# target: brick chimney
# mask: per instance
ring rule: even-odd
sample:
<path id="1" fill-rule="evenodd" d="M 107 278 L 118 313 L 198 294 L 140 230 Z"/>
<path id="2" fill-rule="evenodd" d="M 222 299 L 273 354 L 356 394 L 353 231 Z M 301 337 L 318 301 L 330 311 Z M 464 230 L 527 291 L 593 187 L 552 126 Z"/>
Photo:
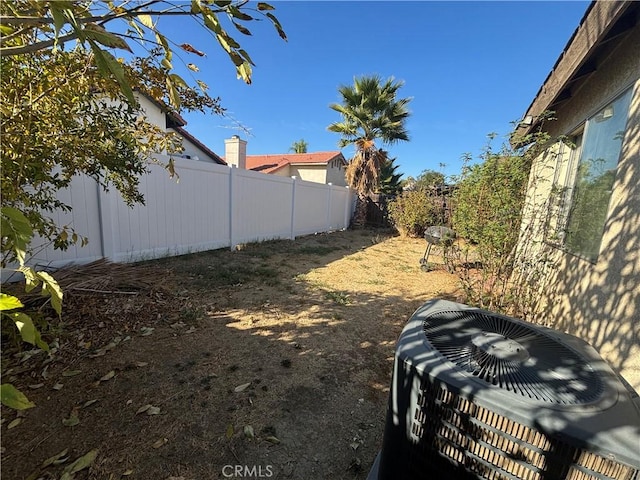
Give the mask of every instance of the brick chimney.
<path id="1" fill-rule="evenodd" d="M 225 160 L 228 165 L 233 165 L 240 169 L 246 169 L 246 147 L 247 141 L 243 140 L 237 135 L 233 135 L 230 139 L 225 139 Z"/>

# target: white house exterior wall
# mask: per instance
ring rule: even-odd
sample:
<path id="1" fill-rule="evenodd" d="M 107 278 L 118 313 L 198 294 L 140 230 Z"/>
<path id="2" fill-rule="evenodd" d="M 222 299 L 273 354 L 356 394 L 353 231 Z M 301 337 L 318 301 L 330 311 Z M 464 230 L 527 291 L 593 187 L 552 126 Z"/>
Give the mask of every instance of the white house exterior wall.
<path id="1" fill-rule="evenodd" d="M 166 116 L 159 106 L 151 101 L 146 97 L 142 95 L 135 95 L 140 104 L 141 108 L 145 113 L 146 120 L 147 122 L 157 126 L 163 130 L 167 129 L 166 128 Z"/>
<path id="2" fill-rule="evenodd" d="M 173 129 L 168 129 L 174 132 L 182 138 L 182 145 L 184 149 L 182 156 L 188 155 L 192 160 L 196 157 L 198 161 L 201 161 L 207 163 L 218 163 L 210 158 L 209 154 L 205 153 L 200 147 L 193 143 L 188 139 L 177 132 Z"/>

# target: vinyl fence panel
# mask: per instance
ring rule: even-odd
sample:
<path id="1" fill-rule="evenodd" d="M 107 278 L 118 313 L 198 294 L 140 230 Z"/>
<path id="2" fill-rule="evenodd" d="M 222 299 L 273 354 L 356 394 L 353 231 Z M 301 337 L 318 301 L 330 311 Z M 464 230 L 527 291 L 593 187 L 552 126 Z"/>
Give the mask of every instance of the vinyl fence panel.
<path id="1" fill-rule="evenodd" d="M 293 183 L 290 178 L 282 177 L 233 168 L 231 172 L 232 179 L 231 210 L 232 231 L 231 240 L 231 246 L 250 242 L 275 239 L 290 238 Z"/>
<path id="2" fill-rule="evenodd" d="M 227 247 L 233 248 L 242 243 L 300 236 L 312 233 L 333 231 L 347 228 L 353 211 L 354 197 L 349 189 L 190 160 L 177 158 L 174 163 L 179 178 L 170 178 L 168 173 L 161 165 L 149 165 L 149 173 L 140 178 L 140 190 L 145 198 L 145 205 L 127 206 L 115 189 L 104 192 L 91 178 L 84 176 L 75 177 L 70 187 L 59 193 L 59 198 L 72 207 L 72 212 L 54 212 L 52 216 L 58 225 L 70 225 L 81 235 L 90 238 L 86 247 L 74 246 L 63 252 L 55 250 L 41 240 L 34 243 L 36 253 L 29 263 L 57 267 L 69 263 L 86 263 L 103 257 L 120 262 L 136 261 Z"/>
<path id="3" fill-rule="evenodd" d="M 101 231 L 99 210 L 98 185 L 93 179 L 87 176 L 77 176 L 72 179 L 70 186 L 58 193 L 58 199 L 67 205 L 72 205 L 73 209 L 69 212 L 59 210 L 52 212 L 47 212 L 46 216 L 50 218 L 59 226 L 69 226 L 69 236 L 74 232 L 78 235 L 89 239 L 89 243 L 85 247 L 80 247 L 80 241 L 76 245 L 72 245 L 66 250 L 55 250 L 48 242 L 37 236 L 32 241 L 35 254 L 31 262 L 34 266 L 41 267 L 55 266 L 73 261 L 79 258 L 86 258 L 87 263 L 103 257 L 100 231 Z"/>
<path id="4" fill-rule="evenodd" d="M 294 222 L 294 235 L 297 236 L 320 232 L 329 231 L 327 217 L 331 191 L 331 186 L 296 179 Z"/>

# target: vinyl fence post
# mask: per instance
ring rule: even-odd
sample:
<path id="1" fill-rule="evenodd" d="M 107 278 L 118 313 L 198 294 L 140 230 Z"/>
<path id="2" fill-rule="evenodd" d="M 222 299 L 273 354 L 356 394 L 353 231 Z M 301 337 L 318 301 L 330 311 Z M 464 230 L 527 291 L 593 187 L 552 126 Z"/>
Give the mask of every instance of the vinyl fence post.
<path id="1" fill-rule="evenodd" d="M 228 203 L 229 207 L 229 235 L 230 249 L 233 250 L 236 246 L 234 235 L 234 204 L 233 200 L 234 194 L 234 189 L 235 175 L 236 167 L 232 163 L 229 167 L 229 199 Z"/>
<path id="2" fill-rule="evenodd" d="M 349 225 L 351 210 L 352 198 L 352 194 L 349 186 L 344 187 L 347 189 L 347 193 L 345 197 L 345 209 L 344 220 L 343 229 L 347 229 Z"/>
<path id="3" fill-rule="evenodd" d="M 292 176 L 292 189 L 291 212 L 291 219 L 290 240 L 295 240 L 295 217 L 296 195 L 297 176 Z"/>
<path id="4" fill-rule="evenodd" d="M 325 231 L 330 233 L 331 229 L 331 217 L 332 195 L 332 183 L 328 183 L 327 186 L 327 210 L 326 223 L 326 227 Z"/>
<path id="5" fill-rule="evenodd" d="M 101 254 L 105 259 L 112 261 L 117 261 L 116 256 L 116 249 L 115 232 L 113 214 L 112 198 L 111 193 L 101 188 L 99 184 L 95 181 L 97 195 L 98 207 L 98 216 L 100 232 Z"/>

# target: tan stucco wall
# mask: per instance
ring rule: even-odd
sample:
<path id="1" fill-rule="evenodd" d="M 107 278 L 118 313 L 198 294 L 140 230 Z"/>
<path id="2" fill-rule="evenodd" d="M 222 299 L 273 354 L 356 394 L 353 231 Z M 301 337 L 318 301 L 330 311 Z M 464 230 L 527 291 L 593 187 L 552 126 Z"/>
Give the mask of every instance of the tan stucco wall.
<path id="1" fill-rule="evenodd" d="M 536 321 L 575 334 L 588 342 L 640 393 L 640 55 L 640 27 L 631 33 L 572 98 L 556 110 L 557 121 L 551 123 L 547 131 L 554 137 L 572 132 L 588 118 L 629 87 L 633 88 L 629 117 L 599 256 L 595 263 L 568 254 L 559 247 L 539 242 L 535 255 L 536 259 L 547 258 L 549 268 L 539 284 L 541 293 Z M 533 218 L 537 209 L 547 200 L 555 169 L 556 157 L 552 156 L 555 146 L 551 148 L 534 163 L 530 180 L 529 199 L 530 210 L 523 223 L 523 233 L 531 228 L 540 236 L 541 217 Z"/>
<path id="2" fill-rule="evenodd" d="M 292 166 L 291 169 L 291 174 L 303 180 L 326 184 L 331 183 L 336 186 L 346 186 L 346 182 L 344 170 L 338 166 L 342 163 L 338 161 L 333 161 L 328 163 L 326 167 L 322 165 Z"/>
<path id="3" fill-rule="evenodd" d="M 293 166 L 291 169 L 291 175 L 295 176 L 302 180 L 318 183 L 326 183 L 327 173 L 325 166 L 315 166 L 297 167 Z"/>
<path id="4" fill-rule="evenodd" d="M 347 186 L 345 171 L 340 160 L 334 160 L 329 162 L 327 170 L 327 183 L 331 183 L 336 186 Z"/>
<path id="5" fill-rule="evenodd" d="M 288 164 L 277 170 L 272 173 L 273 175 L 289 177 L 296 174 L 291 171 L 290 164 L 289 166 Z"/>

